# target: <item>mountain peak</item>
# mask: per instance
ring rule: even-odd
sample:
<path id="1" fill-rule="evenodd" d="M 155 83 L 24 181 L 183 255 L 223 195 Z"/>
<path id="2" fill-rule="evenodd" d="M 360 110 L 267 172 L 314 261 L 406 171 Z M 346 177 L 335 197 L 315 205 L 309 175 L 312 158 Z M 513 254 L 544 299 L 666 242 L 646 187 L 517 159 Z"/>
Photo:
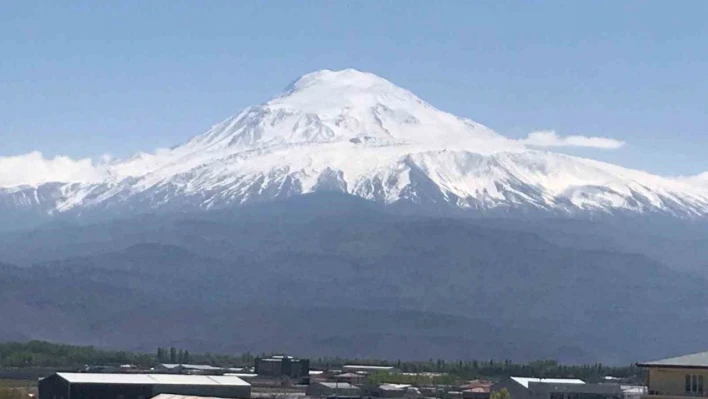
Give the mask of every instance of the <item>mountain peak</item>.
<path id="1" fill-rule="evenodd" d="M 337 112 L 343 109 L 363 108 L 368 109 L 380 106 L 392 108 L 429 106 L 411 92 L 399 87 L 387 80 L 372 73 L 358 71 L 352 68 L 337 71 L 327 70 L 321 70 L 304 75 L 286 87 L 283 93 L 266 104 L 277 108 L 287 108 L 298 109 L 308 113 Z"/>
<path id="2" fill-rule="evenodd" d="M 438 149 L 450 146 L 457 148 L 463 143 L 476 142 L 471 145 L 477 149 L 488 148 L 489 144 L 507 149 L 512 143 L 483 126 L 439 110 L 423 101 L 412 93 L 374 74 L 351 69 L 338 71 L 322 70 L 304 75 L 286 87 L 285 91 L 271 100 L 259 106 L 249 108 L 216 126 L 190 143 L 190 148 L 195 150 L 207 146 L 211 149 L 248 149 L 297 144 L 348 143 L 365 143 L 378 146 L 424 145 L 426 149 Z"/>
<path id="3" fill-rule="evenodd" d="M 286 88 L 285 93 L 290 94 L 310 88 L 318 87 L 322 87 L 330 89 L 354 88 L 361 89 L 396 89 L 397 87 L 389 81 L 372 73 L 364 72 L 350 68 L 348 69 L 334 71 L 326 69 L 306 74 L 297 79 Z"/>

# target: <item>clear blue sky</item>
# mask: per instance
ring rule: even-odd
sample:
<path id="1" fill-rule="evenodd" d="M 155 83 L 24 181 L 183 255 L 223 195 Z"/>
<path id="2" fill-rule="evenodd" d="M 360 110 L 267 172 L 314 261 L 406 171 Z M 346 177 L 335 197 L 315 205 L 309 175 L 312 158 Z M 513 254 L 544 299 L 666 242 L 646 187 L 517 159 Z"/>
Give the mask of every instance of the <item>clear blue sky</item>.
<path id="1" fill-rule="evenodd" d="M 708 1 L 409 1 L 157 1 L 0 1 L 0 156 L 15 155 L 38 149 L 47 155 L 94 156 L 107 153 L 122 157 L 140 151 L 179 144 L 245 106 L 265 101 L 298 76 L 315 70 L 353 68 L 373 72 L 409 89 L 439 108 L 479 121 L 506 135 L 519 138 L 536 129 L 554 129 L 562 135 L 606 136 L 627 141 L 627 145 L 619 150 L 574 149 L 574 153 L 667 175 L 691 175 L 708 169 Z"/>

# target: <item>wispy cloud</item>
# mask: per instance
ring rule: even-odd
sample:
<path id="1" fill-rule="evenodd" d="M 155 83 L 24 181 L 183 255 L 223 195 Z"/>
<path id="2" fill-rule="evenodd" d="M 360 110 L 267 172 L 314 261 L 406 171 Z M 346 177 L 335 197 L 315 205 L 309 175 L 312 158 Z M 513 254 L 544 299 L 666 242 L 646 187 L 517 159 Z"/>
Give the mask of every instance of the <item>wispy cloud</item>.
<path id="1" fill-rule="evenodd" d="M 531 132 L 525 139 L 519 140 L 524 144 L 535 147 L 577 147 L 592 148 L 610 150 L 618 149 L 624 146 L 625 142 L 620 140 L 603 137 L 592 137 L 575 135 L 567 136 L 561 136 L 551 129 Z"/>
<path id="2" fill-rule="evenodd" d="M 75 159 L 64 156 L 57 156 L 49 159 L 39 152 L 32 152 L 27 154 L 15 156 L 0 157 L 0 187 L 11 187 L 21 185 L 37 185 L 50 182 L 93 182 L 100 181 L 104 176 L 105 168 L 88 158 L 82 159 Z"/>

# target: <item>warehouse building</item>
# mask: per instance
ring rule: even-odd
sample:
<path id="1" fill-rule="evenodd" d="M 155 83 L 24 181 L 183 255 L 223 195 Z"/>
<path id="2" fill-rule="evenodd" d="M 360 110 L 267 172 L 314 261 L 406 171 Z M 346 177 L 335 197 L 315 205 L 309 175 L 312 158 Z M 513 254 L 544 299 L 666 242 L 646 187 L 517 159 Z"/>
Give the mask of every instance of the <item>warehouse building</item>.
<path id="1" fill-rule="evenodd" d="M 306 391 L 306 396 L 311 397 L 361 397 L 361 391 L 359 388 L 348 383 L 340 382 L 317 382 L 309 385 Z"/>
<path id="2" fill-rule="evenodd" d="M 215 376 L 160 374 L 111 374 L 71 373 L 57 373 L 39 381 L 39 399 L 149 399 L 161 394 L 172 394 L 193 396 L 248 399 L 251 395 L 251 385 L 236 376 Z"/>
<path id="3" fill-rule="evenodd" d="M 496 384 L 491 387 L 491 392 L 497 392 L 505 389 L 509 392 L 511 399 L 623 399 L 623 394 L 619 384 L 588 384 L 581 380 L 577 379 L 548 379 L 516 377 L 511 377 Z"/>

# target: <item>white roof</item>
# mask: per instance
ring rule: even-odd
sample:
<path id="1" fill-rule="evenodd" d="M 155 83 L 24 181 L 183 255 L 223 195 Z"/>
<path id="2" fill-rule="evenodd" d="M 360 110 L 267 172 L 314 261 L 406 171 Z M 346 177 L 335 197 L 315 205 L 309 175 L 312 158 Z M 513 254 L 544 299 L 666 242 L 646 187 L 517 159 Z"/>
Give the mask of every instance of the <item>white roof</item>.
<path id="1" fill-rule="evenodd" d="M 390 370 L 394 368 L 390 366 L 378 366 L 358 365 L 346 365 L 342 368 L 346 369 L 350 369 L 371 370 Z"/>
<path id="2" fill-rule="evenodd" d="M 409 384 L 383 384 L 379 386 L 380 389 L 385 390 L 404 390 L 412 386 Z"/>
<path id="3" fill-rule="evenodd" d="M 344 382 L 321 382 L 317 383 L 319 384 L 326 387 L 336 389 L 358 389 L 358 388 L 348 383 Z"/>
<path id="4" fill-rule="evenodd" d="M 537 383 L 560 384 L 585 384 L 585 382 L 581 380 L 577 379 L 561 379 L 539 378 L 510 377 L 510 378 L 526 388 L 529 388 L 529 383 Z"/>
<path id="5" fill-rule="evenodd" d="M 226 376 L 235 376 L 243 379 L 244 378 L 254 378 L 258 377 L 258 374 L 252 373 L 227 373 L 223 375 Z"/>
<path id="6" fill-rule="evenodd" d="M 626 394 L 630 394 L 632 393 L 639 394 L 646 394 L 648 391 L 648 387 L 644 386 L 635 386 L 623 385 L 619 388 Z"/>
<path id="7" fill-rule="evenodd" d="M 251 386 L 246 382 L 237 376 L 212 376 L 190 375 L 158 374 L 122 374 L 100 373 L 57 373 L 57 375 L 70 383 L 91 384 L 127 384 L 150 385 L 197 385 L 201 386 L 210 385 Z"/>

